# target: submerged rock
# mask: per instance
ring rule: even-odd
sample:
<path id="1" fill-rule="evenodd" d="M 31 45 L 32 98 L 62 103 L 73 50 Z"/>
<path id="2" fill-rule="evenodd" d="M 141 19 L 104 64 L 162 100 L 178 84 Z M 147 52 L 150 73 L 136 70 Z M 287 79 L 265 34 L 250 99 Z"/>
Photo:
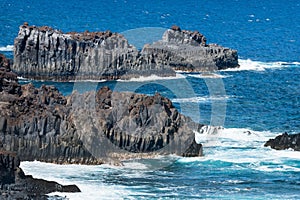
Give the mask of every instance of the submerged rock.
<path id="1" fill-rule="evenodd" d="M 47 79 L 63 81 L 78 79 L 126 79 L 134 77 L 155 75 L 162 76 L 175 76 L 175 70 L 194 71 L 210 71 L 234 67 L 238 67 L 238 58 L 237 51 L 216 45 L 206 44 L 206 39 L 203 35 L 196 31 L 195 32 L 182 30 L 178 26 L 174 26 L 165 32 L 161 41 L 147 45 L 140 51 L 130 44 L 124 36 L 118 33 L 113 33 L 109 31 L 103 32 L 93 32 L 75 33 L 77 32 L 64 33 L 46 26 L 41 27 L 31 26 L 26 23 L 20 27 L 18 35 L 15 39 L 14 46 L 14 61 L 13 70 L 20 76 L 35 79 Z"/>
<path id="2" fill-rule="evenodd" d="M 269 146 L 274 149 L 279 150 L 289 149 L 293 149 L 296 151 L 300 151 L 300 133 L 296 134 L 291 134 L 283 133 L 283 134 L 278 136 L 273 139 L 268 140 L 265 144 L 264 146 L 266 147 Z"/>

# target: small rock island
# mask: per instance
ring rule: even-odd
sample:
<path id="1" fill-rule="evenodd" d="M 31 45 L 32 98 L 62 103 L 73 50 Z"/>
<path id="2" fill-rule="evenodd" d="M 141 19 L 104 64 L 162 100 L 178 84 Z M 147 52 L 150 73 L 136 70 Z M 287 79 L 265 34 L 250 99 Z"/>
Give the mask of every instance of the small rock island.
<path id="1" fill-rule="evenodd" d="M 36 26 L 29 26 L 27 22 L 20 26 L 18 35 L 15 39 L 14 44 L 14 63 L 11 69 L 24 78 L 61 81 L 78 80 L 102 80 L 129 79 L 134 77 L 155 75 L 162 76 L 175 76 L 175 70 L 179 70 L 191 72 L 212 71 L 223 69 L 239 67 L 237 51 L 214 44 L 207 44 L 205 36 L 197 31 L 186 31 L 177 26 L 173 26 L 164 33 L 161 40 L 150 44 L 145 44 L 143 49 L 139 50 L 127 41 L 123 35 L 109 31 L 101 32 L 92 32 L 86 31 L 82 33 L 71 32 L 65 33 L 47 26 L 38 27 Z"/>

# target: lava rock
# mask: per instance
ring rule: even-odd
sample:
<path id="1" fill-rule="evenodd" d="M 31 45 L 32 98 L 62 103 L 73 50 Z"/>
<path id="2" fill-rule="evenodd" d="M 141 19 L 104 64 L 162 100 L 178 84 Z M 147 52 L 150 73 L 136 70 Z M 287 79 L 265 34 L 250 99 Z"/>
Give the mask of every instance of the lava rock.
<path id="1" fill-rule="evenodd" d="M 103 79 L 127 79 L 142 76 L 149 76 L 153 74 L 160 76 L 176 76 L 175 70 L 192 71 L 210 71 L 229 68 L 238 67 L 238 58 L 237 51 L 217 45 L 206 44 L 206 39 L 202 34 L 197 31 L 186 31 L 177 26 L 173 26 L 164 33 L 162 40 L 151 44 L 145 45 L 141 51 L 137 50 L 133 45 L 129 44 L 127 40 L 123 35 L 109 31 L 101 32 L 92 32 L 86 31 L 82 33 L 73 32 L 65 33 L 47 26 L 38 27 L 34 26 L 29 26 L 26 22 L 20 27 L 18 35 L 15 39 L 14 44 L 14 62 L 12 69 L 20 76 L 27 78 L 36 79 L 65 81 L 77 79 L 92 79 L 96 80 Z"/>
<path id="2" fill-rule="evenodd" d="M 296 134 L 290 134 L 284 133 L 281 135 L 279 135 L 273 139 L 268 140 L 264 145 L 265 147 L 269 146 L 274 149 L 279 150 L 289 149 L 293 149 L 296 151 L 300 151 L 300 133 Z"/>
<path id="3" fill-rule="evenodd" d="M 113 92 L 106 86 L 97 91 L 93 91 L 82 94 L 73 93 L 65 98 L 55 87 L 43 85 L 39 88 L 35 88 L 32 84 L 20 85 L 15 83 L 20 87 L 20 91 L 11 93 L 3 90 L 0 99 L 0 143 L 2 148 L 8 151 L 16 152 L 22 161 L 31 161 L 36 160 L 54 163 L 95 164 L 110 163 L 112 159 L 120 160 L 128 158 L 143 156 L 172 154 L 194 156 L 202 156 L 202 144 L 194 144 L 194 131 L 198 131 L 203 125 L 195 123 L 189 118 L 179 113 L 170 100 L 158 94 L 151 96 L 126 92 Z"/>

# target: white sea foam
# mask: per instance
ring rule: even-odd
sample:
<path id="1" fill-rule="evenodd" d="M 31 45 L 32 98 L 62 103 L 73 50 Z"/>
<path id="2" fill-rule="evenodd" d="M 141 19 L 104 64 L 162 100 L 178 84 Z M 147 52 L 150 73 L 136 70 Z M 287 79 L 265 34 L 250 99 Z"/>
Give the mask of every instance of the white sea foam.
<path id="1" fill-rule="evenodd" d="M 206 131 L 199 132 L 195 131 L 194 130 L 196 142 L 197 141 L 202 143 L 204 147 L 218 147 L 234 149 L 238 149 L 257 148 L 261 147 L 261 145 L 271 137 L 275 134 L 268 132 L 261 132 L 253 131 L 248 129 L 230 128 L 226 128 L 207 126 L 208 127 Z"/>
<path id="2" fill-rule="evenodd" d="M 195 132 L 195 139 L 199 141 L 203 144 L 204 152 L 204 157 L 192 158 L 183 158 L 179 159 L 179 162 L 193 162 L 216 161 L 220 161 L 247 165 L 245 167 L 261 171 L 300 171 L 300 168 L 286 163 L 285 161 L 298 160 L 300 156 L 300 152 L 291 150 L 282 150 L 280 151 L 272 149 L 268 147 L 264 147 L 265 142 L 279 134 L 280 133 L 274 133 L 267 131 L 255 131 L 244 128 L 215 128 L 211 127 L 211 131 L 204 131 L 201 133 Z"/>
<path id="3" fill-rule="evenodd" d="M 240 67 L 238 68 L 231 68 L 223 70 L 221 71 L 247 71 L 245 70 L 254 71 L 264 71 L 267 69 L 278 69 L 293 65 L 300 65 L 300 62 L 280 62 L 282 61 L 274 62 L 266 62 L 254 61 L 250 59 L 245 60 L 241 59 L 238 60 Z"/>
<path id="4" fill-rule="evenodd" d="M 14 49 L 14 46 L 12 45 L 8 45 L 4 47 L 0 47 L 0 51 L 6 52 L 11 51 L 15 50 Z"/>
<path id="5" fill-rule="evenodd" d="M 108 80 L 94 80 L 92 79 L 88 80 L 90 79 L 84 80 L 75 80 L 77 79 L 68 81 L 69 82 L 82 83 L 80 82 L 87 83 L 85 82 L 96 83 L 105 82 Z"/>
<path id="6" fill-rule="evenodd" d="M 226 100 L 230 98 L 230 96 L 201 96 L 203 97 L 198 97 L 182 98 L 175 98 L 171 100 L 172 102 L 181 103 L 197 103 L 201 102 L 216 101 L 221 101 Z"/>
<path id="7" fill-rule="evenodd" d="M 66 198 L 74 200 L 81 199 L 122 199 L 128 195 L 130 195 L 130 190 L 127 190 L 124 186 L 107 184 L 101 181 L 102 176 L 108 176 L 109 171 L 112 170 L 104 166 L 98 166 L 76 165 L 60 165 L 45 163 L 35 161 L 33 162 L 22 162 L 20 167 L 24 170 L 25 174 L 33 175 L 34 178 L 40 178 L 48 180 L 56 181 L 63 185 L 72 184 L 76 184 L 80 189 L 82 193 L 63 193 L 59 192 L 51 193 L 50 196 L 58 195 L 68 197 Z M 93 174 L 94 179 L 90 178 Z M 99 174 L 99 177 L 96 176 Z M 51 171 L 51 173 L 48 172 Z"/>
<path id="8" fill-rule="evenodd" d="M 117 184 L 111 184 L 110 181 L 105 181 L 105 179 L 111 179 L 110 174 L 114 174 L 112 179 L 118 178 L 118 176 L 125 178 L 146 178 L 152 175 L 143 172 L 157 170 L 156 165 L 162 162 L 179 158 L 176 156 L 159 156 L 154 159 L 142 159 L 132 160 L 124 162 L 124 166 L 98 165 L 94 166 L 90 165 L 60 165 L 40 162 L 36 161 L 32 162 L 22 162 L 20 167 L 24 170 L 25 174 L 29 174 L 36 178 L 38 178 L 55 181 L 63 185 L 74 184 L 80 188 L 81 192 L 79 193 L 69 193 L 55 192 L 48 195 L 52 196 L 59 195 L 73 200 L 82 199 L 133 199 L 133 196 L 155 196 L 155 194 L 146 193 L 141 190 L 137 191 L 134 189 L 142 189 L 146 186 L 142 185 L 130 186 L 130 188 L 126 186 Z M 152 164 L 149 165 L 149 160 Z"/>
<path id="9" fill-rule="evenodd" d="M 224 75 L 216 73 L 201 73 L 199 74 L 188 74 L 188 76 L 196 78 L 206 79 L 207 78 L 227 78 L 232 76 L 230 75 Z"/>
<path id="10" fill-rule="evenodd" d="M 257 166 L 256 170 L 269 172 L 278 171 L 295 171 L 300 172 L 300 168 L 298 168 L 286 165 L 282 165 L 278 164 L 280 165 L 275 166 L 277 167 L 265 165 Z"/>
<path id="11" fill-rule="evenodd" d="M 16 77 L 19 79 L 17 80 L 28 80 L 28 79 L 20 76 Z"/>
<path id="12" fill-rule="evenodd" d="M 105 200 L 116 199 L 116 200 L 120 199 L 129 198 L 130 193 L 131 194 L 130 190 L 127 190 L 124 186 L 116 185 L 103 184 L 103 185 L 91 182 L 81 183 L 77 182 L 79 183 L 74 183 L 80 188 L 81 192 L 79 193 L 70 193 L 58 192 L 50 193 L 49 196 L 54 196 L 56 195 L 66 197 L 67 199 L 74 200 L 80 200 L 84 199 L 88 200 L 101 199 Z"/>
<path id="13" fill-rule="evenodd" d="M 152 159 L 148 159 L 132 160 L 124 162 L 124 166 L 117 166 L 105 165 L 97 166 L 75 165 L 60 165 L 38 162 L 22 162 L 21 167 L 25 173 L 33 175 L 33 177 L 56 181 L 64 185 L 71 184 L 76 184 L 82 192 L 80 193 L 51 193 L 52 196 L 56 195 L 65 196 L 69 199 L 93 199 L 97 198 L 106 199 L 130 199 L 139 195 L 152 196 L 148 193 L 144 193 L 143 185 L 137 185 L 133 187 L 115 183 L 111 184 L 109 180 L 110 175 L 113 174 L 113 179 L 120 177 L 127 178 L 151 178 L 152 175 L 144 172 L 153 171 L 160 169 L 156 165 L 162 162 L 175 160 L 180 163 L 197 163 L 199 164 L 209 162 L 219 161 L 228 163 L 232 163 L 235 169 L 248 169 L 267 172 L 280 171 L 292 171 L 299 172 L 300 168 L 291 161 L 295 161 L 299 160 L 300 152 L 289 150 L 278 151 L 264 146 L 265 141 L 276 136 L 279 133 L 274 133 L 266 131 L 255 131 L 245 128 L 233 128 L 207 127 L 207 130 L 215 130 L 213 131 L 203 131 L 198 134 L 202 137 L 204 150 L 204 157 L 185 158 L 176 156 L 162 156 Z M 238 184 L 240 180 L 228 180 Z M 162 173 L 172 173 L 167 171 L 162 171 Z"/>
<path id="14" fill-rule="evenodd" d="M 176 76 L 172 77 L 173 76 L 167 77 L 163 77 L 155 75 L 146 76 L 142 76 L 137 78 L 132 78 L 128 80 L 123 80 L 121 79 L 116 81 L 121 82 L 144 82 L 160 80 L 168 80 L 177 79 L 181 79 L 185 78 L 185 76 L 179 73 L 176 73 Z"/>
<path id="15" fill-rule="evenodd" d="M 103 164 L 102 167 L 114 169 L 128 169 L 139 170 L 143 170 L 147 169 L 147 166 L 144 164 L 140 162 L 137 161 L 139 160 L 130 160 L 126 162 L 121 163 L 124 165 L 118 166 L 106 164 Z"/>

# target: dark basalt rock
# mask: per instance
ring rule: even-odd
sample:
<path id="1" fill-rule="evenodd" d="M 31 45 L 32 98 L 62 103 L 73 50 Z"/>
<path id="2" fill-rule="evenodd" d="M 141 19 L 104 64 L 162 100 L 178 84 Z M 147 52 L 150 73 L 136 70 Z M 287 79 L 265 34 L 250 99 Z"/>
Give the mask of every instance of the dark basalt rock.
<path id="1" fill-rule="evenodd" d="M 197 31 L 192 31 L 182 30 L 176 26 L 166 31 L 163 35 L 162 40 L 154 43 L 150 45 L 145 46 L 141 53 L 148 54 L 152 54 L 162 58 L 161 60 L 167 61 L 168 65 L 174 70 L 191 71 L 212 71 L 239 67 L 238 60 L 238 56 L 237 51 L 214 44 L 206 44 L 206 38 L 202 34 Z"/>
<path id="2" fill-rule="evenodd" d="M 300 133 L 296 134 L 291 134 L 283 133 L 283 134 L 278 136 L 273 139 L 271 139 L 265 143 L 265 147 L 269 146 L 274 149 L 279 150 L 289 149 L 293 149 L 296 151 L 300 151 Z"/>
<path id="3" fill-rule="evenodd" d="M 25 175 L 21 168 L 19 167 L 20 161 L 18 157 L 15 153 L 11 152 L 4 151 L 0 149 L 0 199 L 47 199 L 46 194 L 53 192 L 80 192 L 80 189 L 75 185 L 70 185 L 64 186 L 53 181 L 48 181 L 41 179 L 36 179 L 29 175 Z"/>
<path id="4" fill-rule="evenodd" d="M 0 98 L 0 199 L 48 199 L 45 194 L 57 191 L 64 192 L 80 192 L 76 185 L 63 186 L 55 182 L 37 179 L 25 174 L 19 167 L 20 161 L 31 161 L 36 160 L 57 163 L 101 164 L 115 159 L 120 160 L 128 158 L 143 157 L 176 153 L 183 156 L 202 156 L 202 144 L 195 144 L 193 129 L 198 130 L 202 126 L 195 123 L 190 119 L 180 114 L 173 106 L 171 101 L 158 94 L 152 96 L 130 93 L 120 93 L 111 91 L 108 87 L 104 87 L 96 92 L 88 92 L 84 94 L 74 93 L 70 96 L 64 98 L 54 86 L 43 86 L 36 88 L 31 84 L 21 85 L 17 82 L 16 74 L 12 73 L 5 64 L 1 64 L 0 71 L 4 72 L 0 78 L 0 83 L 3 83 Z M 9 88 L 20 88 L 13 90 Z"/>
<path id="5" fill-rule="evenodd" d="M 10 71 L 8 62 L 4 56 L 0 55 L 1 60 L 0 71 L 0 169 L 1 193 L 0 198 L 11 199 L 25 198 L 29 199 L 36 198 L 41 199 L 46 198 L 45 194 L 56 191 L 69 192 L 79 192 L 78 188 L 74 185 L 64 186 L 54 182 L 37 179 L 25 175 L 19 167 L 19 162 L 36 160 L 57 163 L 103 164 L 115 159 L 118 161 L 126 158 L 145 157 L 158 155 L 175 154 L 183 156 L 202 156 L 202 145 L 195 142 L 193 129 L 197 131 L 203 126 L 193 122 L 190 118 L 184 116 L 175 109 L 170 100 L 159 95 L 149 96 L 140 94 L 113 92 L 108 87 L 104 87 L 96 92 L 89 92 L 82 94 L 74 93 L 66 98 L 53 86 L 42 86 L 36 89 L 32 84 L 22 85 L 18 83 L 16 74 Z M 9 154 L 5 152 L 15 152 L 15 154 Z"/>
<path id="6" fill-rule="evenodd" d="M 0 78 L 1 87 L 0 94 L 0 147 L 8 151 L 16 152 L 22 162 L 24 160 L 30 161 L 37 160 L 56 163 L 78 163 L 101 164 L 102 161 L 95 159 L 84 147 L 76 135 L 76 130 L 68 116 L 70 108 L 66 107 L 67 102 L 67 98 L 60 94 L 56 88 L 51 86 L 43 86 L 40 88 L 35 88 L 32 84 L 22 85 L 18 84 L 16 74 L 13 73 L 3 64 L 0 68 L 0 72 L 3 72 Z"/>
<path id="7" fill-rule="evenodd" d="M 118 159 L 142 156 L 157 155 L 176 154 L 182 156 L 202 156 L 202 145 L 198 144 L 190 145 L 194 143 L 194 134 L 193 130 L 199 130 L 201 125 L 194 123 L 191 119 L 180 114 L 174 107 L 169 99 L 162 97 L 159 93 L 153 96 L 149 96 L 141 94 L 113 92 L 108 87 L 104 87 L 95 93 L 91 92 L 80 95 L 74 92 L 70 97 L 69 102 L 72 102 L 72 111 L 70 114 L 79 136 L 84 142 L 89 150 L 93 151 L 93 155 L 97 155 L 104 158 L 107 157 Z M 100 141 L 98 142 L 99 148 L 92 148 L 97 146 L 88 140 L 96 135 L 98 135 Z M 87 103 L 95 101 L 95 104 Z"/>
<path id="8" fill-rule="evenodd" d="M 134 77 L 155 75 L 162 76 L 175 76 L 175 70 L 192 71 L 210 71 L 234 67 L 238 67 L 238 58 L 237 51 L 216 45 L 206 44 L 206 39 L 202 34 L 197 31 L 186 31 L 177 26 L 173 26 L 164 33 L 162 40 L 150 45 L 145 45 L 142 51 L 137 50 L 134 46 L 130 45 L 127 40 L 123 35 L 109 31 L 101 32 L 91 32 L 75 33 L 77 32 L 64 33 L 46 26 L 40 27 L 30 26 L 25 22 L 20 28 L 19 33 L 14 42 L 14 61 L 13 70 L 20 76 L 28 78 L 37 79 L 65 81 L 77 79 L 128 79 Z"/>
<path id="9" fill-rule="evenodd" d="M 16 154 L 2 151 L 0 150 L 0 172 L 1 170 L 0 177 L 0 182 L 3 186 L 3 184 L 8 184 L 15 183 L 15 172 L 20 163 L 19 159 L 16 156 Z"/>
<path id="10" fill-rule="evenodd" d="M 13 93 L 3 90 L 0 97 L 0 144 L 5 150 L 17 152 L 21 160 L 37 160 L 55 163 L 101 164 L 105 162 L 111 162 L 111 158 L 119 160 L 129 157 L 135 157 L 142 155 L 173 154 L 195 156 L 201 155 L 202 144 L 193 145 L 194 139 L 194 132 L 200 129 L 201 125 L 194 123 L 191 119 L 180 114 L 173 106 L 170 100 L 159 95 L 149 96 L 140 94 L 113 92 L 107 86 L 95 92 L 94 91 L 81 94 L 75 93 L 65 98 L 54 86 L 43 86 L 36 88 L 31 84 L 21 86 L 17 83 L 21 90 Z"/>
<path id="11" fill-rule="evenodd" d="M 4 91 L 10 94 L 19 94 L 20 92 L 20 86 L 18 83 L 17 76 L 15 73 L 11 72 L 11 61 L 8 59 L 2 54 L 0 54 L 0 92 Z"/>

